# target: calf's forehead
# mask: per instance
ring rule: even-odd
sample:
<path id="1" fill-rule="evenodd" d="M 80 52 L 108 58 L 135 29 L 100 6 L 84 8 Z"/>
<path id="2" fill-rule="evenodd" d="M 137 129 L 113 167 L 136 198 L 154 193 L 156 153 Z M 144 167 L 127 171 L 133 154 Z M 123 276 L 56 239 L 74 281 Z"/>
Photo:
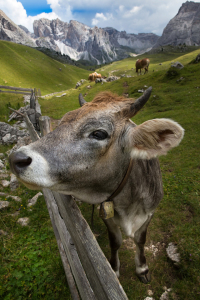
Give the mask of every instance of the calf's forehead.
<path id="1" fill-rule="evenodd" d="M 82 107 L 76 110 L 66 113 L 61 120 L 59 127 L 65 124 L 66 125 L 70 125 L 70 124 L 76 127 L 85 126 L 83 125 L 89 124 L 94 125 L 99 123 L 99 125 L 107 124 L 112 123 L 114 127 L 117 126 L 118 122 L 120 122 L 120 124 L 125 121 L 125 120 L 120 113 L 120 107 L 114 103 L 102 103 L 98 104 L 94 103 L 87 103 Z"/>

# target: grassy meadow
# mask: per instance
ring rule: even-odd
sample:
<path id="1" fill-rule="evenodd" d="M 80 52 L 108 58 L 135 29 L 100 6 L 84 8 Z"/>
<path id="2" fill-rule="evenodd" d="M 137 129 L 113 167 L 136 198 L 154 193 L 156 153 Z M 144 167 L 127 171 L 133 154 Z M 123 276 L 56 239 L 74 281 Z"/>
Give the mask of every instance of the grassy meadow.
<path id="1" fill-rule="evenodd" d="M 200 299 L 200 190 L 200 163 L 199 159 L 200 139 L 199 135 L 200 117 L 200 64 L 194 64 L 190 63 L 200 51 L 197 47 L 186 52 L 180 52 L 168 49 L 163 52 L 146 54 L 141 57 L 148 56 L 151 60 L 148 74 L 137 76 L 134 68 L 137 57 L 128 58 L 102 67 L 96 70 L 104 76 L 125 74 L 133 77 L 123 77 L 110 83 L 98 84 L 85 82 L 80 88 L 74 89 L 75 83 L 82 78 L 87 79 L 88 72 L 72 66 L 67 66 L 75 71 L 66 73 L 62 67 L 64 77 L 59 77 L 61 72 L 59 68 L 61 64 L 32 49 L 23 46 L 5 42 L 5 47 L 10 48 L 9 53 L 14 53 L 15 61 L 8 58 L 4 51 L 0 57 L 0 64 L 6 68 L 0 75 L 0 84 L 40 88 L 43 95 L 49 93 L 66 90 L 66 96 L 58 98 L 54 96 L 39 99 L 43 115 L 47 115 L 56 120 L 60 119 L 66 112 L 78 108 L 78 93 L 82 93 L 87 101 L 91 101 L 96 94 L 103 90 L 108 90 L 134 99 L 142 95 L 138 91 L 152 85 L 153 89 L 150 99 L 142 110 L 134 117 L 134 121 L 138 124 L 153 118 L 169 118 L 178 122 L 185 130 L 184 138 L 179 146 L 160 159 L 165 195 L 157 209 L 148 229 L 146 255 L 152 278 L 151 283 L 147 285 L 141 284 L 135 274 L 133 242 L 123 235 L 124 242 L 119 251 L 121 264 L 120 281 L 130 300 L 142 300 L 148 297 L 148 290 L 152 291 L 154 300 L 159 300 L 165 288 L 172 288 L 168 299 L 179 300 L 189 300 Z M 27 201 L 37 193 L 22 186 L 12 193 L 9 188 L 0 190 L 11 195 L 16 195 L 22 198 L 22 202 L 16 202 L 10 198 L 1 195 L 1 200 L 7 199 L 11 204 L 9 208 L 0 211 L 0 229 L 5 231 L 9 234 L 0 237 L 0 298 L 8 300 L 29 299 L 71 299 L 53 232 L 43 196 L 39 198 L 37 203 L 30 212 L 27 207 Z M 97 240 L 105 254 L 109 259 L 109 244 L 106 229 L 102 221 L 98 216 L 98 211 L 96 207 L 94 221 L 94 230 L 97 235 Z M 0 121 L 7 121 L 8 115 L 7 102 L 16 107 L 22 103 L 22 98 L 15 96 L 10 97 L 0 94 L 0 105 L 4 108 L 0 110 Z M 166 247 L 171 242 L 176 244 L 181 258 L 180 265 L 176 266 L 167 258 Z M 43 57 L 47 64 L 45 68 L 52 67 L 55 73 L 41 70 L 39 78 L 36 74 L 38 69 L 33 69 L 29 66 L 30 60 L 36 64 L 38 59 L 42 63 Z M 80 209 L 90 225 L 91 211 L 91 205 L 81 203 Z M 16 222 L 19 217 L 30 217 L 29 227 L 22 227 Z M 184 69 L 178 70 L 170 67 L 173 61 L 179 61 L 184 65 Z M 10 147 L 0 146 L 0 152 L 6 152 Z M 25 67 L 15 73 L 16 65 Z M 9 216 L 17 211 L 19 216 Z M 26 77 L 21 71 L 26 70 Z M 73 84 L 69 84 L 71 78 Z M 157 252 L 153 253 L 155 247 Z"/>
<path id="2" fill-rule="evenodd" d="M 71 65 L 65 64 L 53 59 L 46 55 L 41 52 L 29 47 L 5 41 L 0 41 L 0 85 L 14 86 L 18 87 L 29 88 L 36 88 L 41 90 L 42 95 L 60 91 L 75 87 L 76 83 L 80 78 L 87 79 L 88 75 L 88 71 L 81 69 Z"/>

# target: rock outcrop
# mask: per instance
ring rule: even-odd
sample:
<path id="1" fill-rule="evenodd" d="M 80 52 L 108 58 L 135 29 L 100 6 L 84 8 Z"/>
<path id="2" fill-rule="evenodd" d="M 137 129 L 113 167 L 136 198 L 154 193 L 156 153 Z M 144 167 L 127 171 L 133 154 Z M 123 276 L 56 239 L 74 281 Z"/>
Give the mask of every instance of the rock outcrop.
<path id="1" fill-rule="evenodd" d="M 35 47 L 36 45 L 34 40 L 26 34 L 27 33 L 23 30 L 11 20 L 10 20 L 2 10 L 0 10 L 0 40 L 12 41 L 13 42 L 23 44 L 28 46 Z"/>
<path id="2" fill-rule="evenodd" d="M 19 130 L 15 125 L 15 127 L 8 124 L 4 122 L 0 122 L 0 144 L 7 145 L 15 143 L 19 140 L 18 139 L 29 135 L 26 129 Z"/>
<path id="3" fill-rule="evenodd" d="M 120 32 L 115 29 L 111 27 L 102 28 L 109 33 L 109 37 L 110 41 L 116 48 L 119 51 L 123 49 L 122 47 L 129 47 L 132 52 L 139 53 L 146 51 L 154 46 L 157 41 L 159 38 L 159 36 L 155 34 L 151 33 L 127 34 L 125 30 Z"/>
<path id="4" fill-rule="evenodd" d="M 174 45 L 176 46 L 181 44 L 192 45 L 200 45 L 200 33 L 199 35 L 200 27 L 200 3 L 190 1 L 186 1 L 188 2 L 183 3 L 178 12 L 176 16 L 172 19 L 170 21 L 165 28 L 162 35 L 155 44 L 154 48 L 161 46 L 169 45 Z"/>

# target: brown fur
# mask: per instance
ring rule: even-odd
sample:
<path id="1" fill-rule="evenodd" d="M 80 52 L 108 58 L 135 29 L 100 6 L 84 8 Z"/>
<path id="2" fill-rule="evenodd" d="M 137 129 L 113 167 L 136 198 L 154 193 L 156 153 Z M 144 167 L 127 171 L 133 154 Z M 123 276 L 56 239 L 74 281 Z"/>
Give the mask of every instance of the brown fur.
<path id="1" fill-rule="evenodd" d="M 148 70 L 148 69 L 150 61 L 148 58 L 145 58 L 141 60 L 139 58 L 136 62 L 136 70 L 137 74 L 139 69 L 140 70 L 140 74 L 141 74 L 141 70 L 144 69 L 145 69 L 145 73 L 144 74 L 149 71 Z"/>
<path id="2" fill-rule="evenodd" d="M 90 74 L 89 75 L 88 80 L 91 81 L 95 81 L 97 77 L 98 78 L 101 78 L 102 77 L 101 74 L 99 74 L 95 72 Z"/>
<path id="3" fill-rule="evenodd" d="M 76 121 L 80 119 L 89 113 L 89 112 L 97 110 L 97 114 L 98 113 L 102 110 L 103 111 L 109 109 L 110 109 L 111 114 L 115 114 L 118 113 L 121 117 L 126 119 L 130 117 L 126 114 L 126 112 L 130 106 L 135 100 L 131 98 L 126 98 L 122 96 L 118 96 L 118 95 L 108 91 L 104 91 L 97 94 L 95 98 L 90 102 L 85 103 L 82 107 L 81 109 L 78 109 L 65 114 L 61 120 L 60 124 L 62 124 L 66 122 L 76 120 Z"/>

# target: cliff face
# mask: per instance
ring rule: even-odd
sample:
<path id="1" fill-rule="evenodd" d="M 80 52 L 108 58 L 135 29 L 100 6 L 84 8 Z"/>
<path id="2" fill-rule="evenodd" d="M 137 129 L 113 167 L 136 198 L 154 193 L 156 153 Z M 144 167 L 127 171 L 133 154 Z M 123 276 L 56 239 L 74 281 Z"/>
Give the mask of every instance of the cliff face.
<path id="1" fill-rule="evenodd" d="M 147 49 L 152 47 L 157 41 L 159 37 L 159 36 L 156 35 L 152 33 L 148 33 L 130 34 L 126 33 L 126 31 L 122 31 L 120 32 L 115 29 L 110 27 L 107 27 L 103 29 L 108 32 L 113 45 L 120 48 L 121 46 L 130 48 L 130 49 L 136 53 L 140 53 L 147 50 Z"/>
<path id="2" fill-rule="evenodd" d="M 102 29 L 95 27 L 91 28 L 83 24 L 73 20 L 68 23 L 62 21 L 58 19 L 52 21 L 45 19 L 41 19 L 34 22 L 34 33 L 37 39 L 36 44 L 40 40 L 41 44 L 39 45 L 42 46 L 42 41 L 44 41 L 48 38 L 55 41 L 55 43 L 60 50 L 62 54 L 69 55 L 72 59 L 79 60 L 79 59 L 92 60 L 96 63 L 111 61 L 116 58 L 116 53 L 114 48 L 110 42 L 108 33 Z"/>
<path id="3" fill-rule="evenodd" d="M 34 47 L 36 46 L 35 41 L 31 38 L 17 25 L 13 22 L 6 16 L 2 10 L 0 10 L 0 39 L 3 40 L 11 41 L 16 43 L 20 43 L 25 45 Z"/>
<path id="4" fill-rule="evenodd" d="M 199 35 L 200 27 L 200 3 L 196 3 L 191 1 L 187 1 L 186 3 L 183 3 L 176 16 L 172 19 L 170 21 L 165 28 L 162 35 L 158 40 L 154 47 L 163 46 L 170 44 L 173 45 L 185 44 L 188 45 L 200 45 L 200 33 Z"/>
<path id="5" fill-rule="evenodd" d="M 102 29 L 97 27 L 91 28 L 83 24 L 76 21 L 64 22 L 58 19 L 54 20 L 41 19 L 34 22 L 34 33 L 37 38 L 36 43 L 40 42 L 40 47 L 47 38 L 54 40 L 56 44 L 62 53 L 68 55 L 73 59 L 78 60 L 80 59 L 93 61 L 96 64 L 103 63 L 127 57 L 129 52 L 134 52 L 138 53 L 146 50 L 154 45 L 158 38 L 155 34 L 128 34 L 124 31 L 120 32 L 112 28 L 106 28 Z"/>

